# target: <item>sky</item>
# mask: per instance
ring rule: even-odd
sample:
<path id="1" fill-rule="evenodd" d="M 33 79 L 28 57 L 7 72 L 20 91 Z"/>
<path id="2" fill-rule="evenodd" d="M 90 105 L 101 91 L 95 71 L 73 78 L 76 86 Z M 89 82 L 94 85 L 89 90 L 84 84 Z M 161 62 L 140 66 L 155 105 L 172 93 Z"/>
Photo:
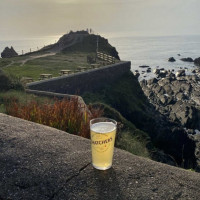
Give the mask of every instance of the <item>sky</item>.
<path id="1" fill-rule="evenodd" d="M 200 0 L 0 0 L 0 40 L 11 40 L 23 38 L 33 38 L 49 36 L 62 35 L 72 30 L 80 30 L 88 28 L 92 28 L 96 34 L 98 33 L 108 37 L 129 36 L 146 36 L 179 35 L 200 35 L 200 28 L 199 24 L 200 18 L 200 14 L 199 10 L 200 6 Z"/>

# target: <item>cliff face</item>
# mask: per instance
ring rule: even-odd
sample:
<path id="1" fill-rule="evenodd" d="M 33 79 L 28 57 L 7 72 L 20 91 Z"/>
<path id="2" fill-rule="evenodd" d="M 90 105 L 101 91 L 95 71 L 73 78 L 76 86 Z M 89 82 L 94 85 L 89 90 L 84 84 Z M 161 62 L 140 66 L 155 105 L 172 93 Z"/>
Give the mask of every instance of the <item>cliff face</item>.
<path id="1" fill-rule="evenodd" d="M 4 58 L 8 58 L 18 56 L 17 52 L 15 51 L 13 47 L 9 48 L 10 47 L 6 47 L 1 54 L 1 57 Z"/>
<path id="2" fill-rule="evenodd" d="M 68 34 L 63 35 L 58 41 L 57 43 L 48 46 L 43 48 L 42 51 L 57 52 L 74 52 L 72 51 L 79 52 L 94 52 L 95 54 L 97 47 L 97 41 L 98 39 L 99 51 L 102 52 L 106 53 L 108 54 L 118 59 L 119 59 L 119 57 L 118 53 L 115 48 L 111 45 L 109 44 L 108 40 L 100 36 L 92 34 L 90 34 L 86 31 L 79 31 L 75 32 L 71 32 Z"/>
<path id="3" fill-rule="evenodd" d="M 186 168 L 194 168 L 199 170 L 199 165 L 197 162 L 197 157 L 195 152 L 196 146 L 195 142 L 180 125 L 176 123 L 172 123 L 163 115 L 158 112 L 153 105 L 149 103 L 149 101 L 145 95 L 136 77 L 130 72 L 130 73 L 125 74 L 118 80 L 108 87 L 107 87 L 102 90 L 92 94 L 85 94 L 84 99 L 88 103 L 99 101 L 103 102 L 118 110 L 124 117 L 135 125 L 139 129 L 147 133 L 151 138 L 151 140 L 156 147 L 162 150 L 167 154 L 174 158 L 178 166 Z M 162 156 L 158 159 L 157 155 L 153 155 L 153 159 L 162 161 Z"/>

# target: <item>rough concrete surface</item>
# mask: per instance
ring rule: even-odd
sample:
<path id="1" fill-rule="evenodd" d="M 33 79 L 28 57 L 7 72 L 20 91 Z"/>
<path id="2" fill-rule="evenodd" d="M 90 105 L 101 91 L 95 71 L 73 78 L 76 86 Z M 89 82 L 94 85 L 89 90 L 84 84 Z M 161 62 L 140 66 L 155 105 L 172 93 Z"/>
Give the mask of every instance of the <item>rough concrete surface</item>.
<path id="1" fill-rule="evenodd" d="M 143 158 L 135 156 L 127 152 L 115 148 L 113 167 L 105 171 L 100 171 L 93 168 L 91 162 L 90 141 L 58 130 L 2 114 L 0 114 L 0 200 L 9 199 L 17 200 L 20 199 L 34 199 L 38 200 L 53 199 L 109 199 L 142 199 L 146 200 L 151 199 L 159 199 L 163 200 L 167 199 L 200 199 L 200 174 L 159 163 Z"/>

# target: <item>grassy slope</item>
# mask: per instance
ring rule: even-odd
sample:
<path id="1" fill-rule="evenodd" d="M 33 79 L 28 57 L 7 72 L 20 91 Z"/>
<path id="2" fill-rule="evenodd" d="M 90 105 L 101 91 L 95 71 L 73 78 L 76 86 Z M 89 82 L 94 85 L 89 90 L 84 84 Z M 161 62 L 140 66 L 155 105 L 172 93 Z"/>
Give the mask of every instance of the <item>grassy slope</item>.
<path id="1" fill-rule="evenodd" d="M 96 102 L 100 102 L 107 105 L 105 111 L 105 116 L 110 117 L 122 122 L 126 126 L 122 130 L 120 134 L 120 138 L 117 143 L 118 147 L 126 150 L 138 155 L 147 156 L 150 152 L 155 150 L 151 142 L 149 136 L 145 132 L 141 131 L 142 127 L 146 124 L 150 125 L 152 122 L 151 116 L 147 115 L 147 110 L 149 104 L 141 89 L 137 80 L 130 71 L 130 73 L 125 74 L 122 78 L 111 85 L 95 93 L 84 93 L 83 97 L 87 104 L 91 103 L 92 104 L 99 104 Z M 116 112 L 117 109 L 121 114 L 119 114 L 121 117 L 117 117 Z M 115 110 L 115 112 L 111 112 L 111 110 Z M 122 113 L 124 117 L 121 116 Z M 125 120 L 128 119 L 129 121 Z M 149 153 L 146 152 L 149 151 Z"/>
<path id="2" fill-rule="evenodd" d="M 152 120 L 152 116 L 150 116 L 148 111 L 149 105 L 148 99 L 145 96 L 139 84 L 137 79 L 135 78 L 131 72 L 124 75 L 117 81 L 108 87 L 107 87 L 102 90 L 95 93 L 88 93 L 84 94 L 83 98 L 87 103 L 98 102 L 102 102 L 107 104 L 111 106 L 117 110 L 127 119 L 136 125 L 137 128 L 143 129 L 145 123 L 145 127 L 153 127 L 153 123 L 151 126 Z"/>
<path id="3" fill-rule="evenodd" d="M 34 79 L 34 80 L 38 80 L 40 76 L 40 74 L 45 73 L 49 73 L 53 75 L 54 77 L 59 76 L 60 70 L 66 69 L 75 70 L 76 70 L 78 66 L 87 67 L 91 66 L 87 63 L 87 57 L 88 53 L 83 53 L 78 52 L 74 53 L 68 53 L 62 54 L 62 53 L 54 55 L 55 56 L 49 56 L 32 60 L 27 61 L 22 67 L 21 65 L 22 61 L 27 59 L 30 57 L 28 56 L 23 56 L 6 59 L 0 59 L 0 68 L 8 74 L 14 75 L 20 77 L 30 77 Z M 7 67 L 6 66 L 11 63 L 13 62 L 14 63 Z"/>

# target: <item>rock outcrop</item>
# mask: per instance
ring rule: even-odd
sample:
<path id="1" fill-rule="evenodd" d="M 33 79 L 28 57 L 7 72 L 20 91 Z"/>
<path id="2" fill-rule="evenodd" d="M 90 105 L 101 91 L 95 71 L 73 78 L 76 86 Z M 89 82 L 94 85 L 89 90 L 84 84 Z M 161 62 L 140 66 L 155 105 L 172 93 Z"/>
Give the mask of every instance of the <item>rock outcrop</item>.
<path id="1" fill-rule="evenodd" d="M 191 58 L 190 57 L 186 58 L 183 58 L 179 59 L 185 62 L 193 62 L 195 61 Z"/>
<path id="2" fill-rule="evenodd" d="M 153 105 L 155 105 L 158 110 L 162 113 L 168 116 L 173 122 L 178 122 L 182 125 L 187 128 L 198 129 L 200 130 L 200 95 L 199 90 L 200 92 L 200 86 L 199 84 L 200 78 L 196 75 L 185 76 L 185 70 L 179 70 L 176 74 L 176 78 L 173 73 L 169 72 L 168 73 L 165 78 L 161 79 L 152 79 L 146 82 L 148 84 L 143 87 L 143 91 L 150 100 Z"/>
<path id="3" fill-rule="evenodd" d="M 186 76 L 184 71 L 181 69 L 177 76 L 171 72 L 168 72 L 165 78 L 154 78 L 147 81 L 143 80 L 140 84 L 145 94 L 148 98 L 151 104 L 153 104 L 158 112 L 165 116 L 168 121 L 177 125 L 170 128 L 171 125 L 169 123 L 168 127 L 162 127 L 168 129 L 168 133 L 164 135 L 164 134 L 158 138 L 159 143 L 162 143 L 162 139 L 163 137 L 163 148 L 165 149 L 164 144 L 171 140 L 171 141 L 166 148 L 171 148 L 168 146 L 174 142 L 173 148 L 181 149 L 177 147 L 182 147 L 186 154 L 191 153 L 192 149 L 194 148 L 193 154 L 197 163 L 197 170 L 200 170 L 200 135 L 196 134 L 195 130 L 200 130 L 200 83 L 200 78 L 197 74 L 193 75 L 188 75 Z M 187 147 L 189 143 L 191 147 L 186 150 L 186 145 Z M 174 151 L 171 155 L 175 154 Z"/>
<path id="4" fill-rule="evenodd" d="M 186 76 L 185 75 L 185 70 L 178 70 L 176 73 L 176 77 Z"/>
<path id="5" fill-rule="evenodd" d="M 97 46 L 97 39 L 99 42 L 99 51 L 102 52 L 106 53 L 118 59 L 120 59 L 117 50 L 116 52 L 116 48 L 110 45 L 107 39 L 104 38 L 99 35 L 90 34 L 86 31 L 79 31 L 75 32 L 71 31 L 70 33 L 64 35 L 59 39 L 57 43 L 50 45 L 47 46 L 41 49 L 40 51 L 51 52 L 71 52 L 75 51 L 84 52 L 96 52 Z"/>
<path id="6" fill-rule="evenodd" d="M 143 65 L 138 67 L 142 68 L 149 68 L 149 66 L 145 65 Z"/>
<path id="7" fill-rule="evenodd" d="M 16 52 L 12 46 L 10 47 L 12 48 L 6 47 L 1 54 L 1 57 L 4 58 L 8 58 L 18 56 L 17 52 Z"/>
<path id="8" fill-rule="evenodd" d="M 176 60 L 175 61 L 174 57 L 171 57 L 167 60 L 170 62 L 175 62 Z"/>
<path id="9" fill-rule="evenodd" d="M 194 64 L 198 66 L 200 66 L 200 56 L 198 59 L 197 57 L 194 61 Z"/>

